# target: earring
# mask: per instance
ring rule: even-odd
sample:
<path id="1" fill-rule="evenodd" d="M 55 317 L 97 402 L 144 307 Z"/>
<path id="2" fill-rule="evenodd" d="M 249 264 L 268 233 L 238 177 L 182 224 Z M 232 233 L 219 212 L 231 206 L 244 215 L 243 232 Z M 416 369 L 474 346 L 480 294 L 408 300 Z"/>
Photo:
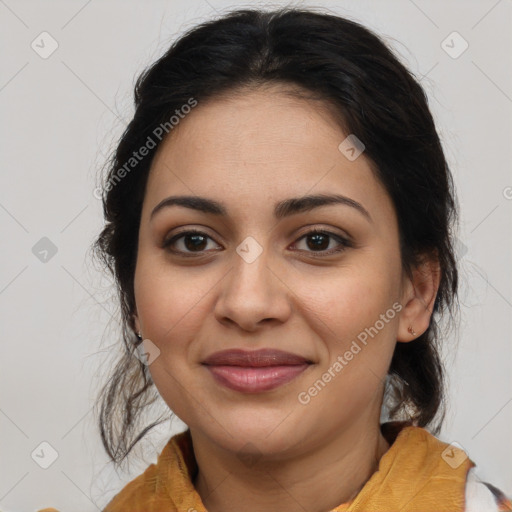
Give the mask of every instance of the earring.
<path id="1" fill-rule="evenodd" d="M 412 327 L 413 326 L 409 326 L 408 329 L 408 331 L 411 335 L 416 336 L 417 334 Z"/>
<path id="2" fill-rule="evenodd" d="M 143 339 L 140 331 L 136 333 L 136 335 L 138 339 L 138 340 L 142 340 Z"/>

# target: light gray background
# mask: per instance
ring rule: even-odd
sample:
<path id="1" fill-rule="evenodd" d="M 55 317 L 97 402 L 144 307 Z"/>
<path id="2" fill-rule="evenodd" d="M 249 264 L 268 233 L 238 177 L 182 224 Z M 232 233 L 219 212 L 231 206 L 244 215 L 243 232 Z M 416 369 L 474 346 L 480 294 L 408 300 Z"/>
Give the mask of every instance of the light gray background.
<path id="1" fill-rule="evenodd" d="M 128 473 L 115 473 L 103 453 L 92 409 L 95 394 L 116 352 L 117 310 L 108 279 L 91 266 L 87 250 L 102 226 L 101 202 L 92 195 L 100 168 L 131 114 L 134 77 L 167 48 L 169 42 L 191 26 L 230 7 L 283 4 L 242 3 L 219 0 L 153 1 L 30 1 L 0 0 L 0 44 L 3 49 L 0 82 L 2 172 L 0 192 L 0 219 L 2 230 L 0 297 L 2 342 L 0 415 L 1 437 L 0 510 L 23 511 L 53 506 L 64 512 L 100 510 L 122 487 L 154 460 L 171 434 L 182 429 L 180 421 L 157 430 L 141 445 L 142 460 L 132 465 Z M 456 1 L 345 1 L 295 4 L 323 6 L 364 23 L 388 39 L 426 88 L 458 188 L 462 217 L 459 251 L 462 281 L 461 333 L 446 340 L 450 409 L 441 439 L 461 444 L 477 464 L 479 476 L 512 495 L 512 385 L 511 381 L 512 255 L 512 176 L 510 167 L 512 131 L 511 2 L 506 0 Z M 458 59 L 448 55 L 440 44 L 456 30 L 470 46 Z M 30 456 L 46 440 L 59 455 L 49 469 L 42 469 Z M 58 49 L 45 60 L 31 48 L 32 41 L 40 42 L 44 30 L 58 42 Z M 57 253 L 44 263 L 32 252 L 35 245 L 45 236 L 57 247 Z M 447 43 L 459 50 L 462 40 Z"/>

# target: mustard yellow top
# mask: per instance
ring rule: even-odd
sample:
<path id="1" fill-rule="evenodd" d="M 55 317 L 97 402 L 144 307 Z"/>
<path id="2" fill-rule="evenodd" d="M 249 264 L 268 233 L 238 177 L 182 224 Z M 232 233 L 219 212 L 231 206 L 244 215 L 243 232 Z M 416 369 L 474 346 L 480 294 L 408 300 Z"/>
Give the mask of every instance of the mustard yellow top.
<path id="1" fill-rule="evenodd" d="M 366 483 L 354 499 L 335 508 L 330 512 L 462 512 L 465 508 L 465 485 L 468 472 L 474 464 L 462 450 L 442 442 L 424 429 L 402 422 L 392 422 L 381 425 L 382 432 L 391 447 L 381 458 L 378 469 Z M 127 484 L 107 505 L 103 512 L 184 512 L 191 510 L 207 512 L 203 503 L 193 484 L 197 469 L 189 430 L 172 437 L 161 452 L 156 464 L 152 464 L 140 475 Z M 38 512 L 59 512 L 51 507 Z"/>

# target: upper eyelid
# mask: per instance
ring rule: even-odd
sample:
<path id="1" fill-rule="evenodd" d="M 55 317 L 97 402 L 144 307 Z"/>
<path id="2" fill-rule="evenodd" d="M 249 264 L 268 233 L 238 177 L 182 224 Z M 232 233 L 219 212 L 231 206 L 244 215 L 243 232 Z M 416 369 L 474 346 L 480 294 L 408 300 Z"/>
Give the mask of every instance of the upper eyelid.
<path id="1" fill-rule="evenodd" d="M 319 224 L 314 224 L 304 228 L 303 232 L 294 234 L 296 236 L 301 237 L 308 234 L 312 232 L 320 232 L 350 240 L 352 239 L 352 236 L 344 230 L 340 233 L 335 232 L 332 227 L 324 227 Z M 170 236 L 165 235 L 164 238 L 165 240 L 169 240 L 174 238 L 180 235 L 191 233 L 196 233 L 205 235 L 215 240 L 216 235 L 212 235 L 208 233 L 207 228 L 199 227 L 185 227 L 177 232 Z M 295 230 L 295 232 L 302 230 L 300 228 L 299 230 Z M 221 235 L 220 237 L 222 240 L 223 238 Z"/>
<path id="2" fill-rule="evenodd" d="M 305 225 L 292 231 L 295 233 L 304 230 L 303 234 L 307 233 L 314 230 L 328 232 L 341 237 L 352 238 L 351 234 L 345 229 L 341 227 L 337 227 L 324 222 L 318 222 Z M 213 238 L 218 237 L 216 238 L 225 239 L 221 234 L 210 235 L 208 231 L 218 231 L 205 225 L 192 223 L 190 224 L 177 225 L 164 231 L 167 233 L 177 230 L 179 231 L 172 236 L 193 231 L 198 231 L 207 235 Z M 274 229 L 275 225 L 271 230 L 272 231 Z M 339 233 L 336 232 L 338 229 Z"/>

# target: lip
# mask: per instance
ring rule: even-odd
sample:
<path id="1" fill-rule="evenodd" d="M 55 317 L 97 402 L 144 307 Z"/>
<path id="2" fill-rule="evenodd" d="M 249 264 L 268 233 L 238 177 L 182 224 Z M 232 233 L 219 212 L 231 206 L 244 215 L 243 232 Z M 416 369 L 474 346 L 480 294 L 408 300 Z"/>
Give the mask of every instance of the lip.
<path id="1" fill-rule="evenodd" d="M 311 361 L 301 356 L 287 352 L 273 349 L 264 349 L 249 351 L 238 349 L 232 349 L 214 353 L 205 359 L 203 363 L 213 376 L 217 382 L 233 390 L 246 393 L 256 393 L 274 389 L 294 379 L 309 367 Z"/>

